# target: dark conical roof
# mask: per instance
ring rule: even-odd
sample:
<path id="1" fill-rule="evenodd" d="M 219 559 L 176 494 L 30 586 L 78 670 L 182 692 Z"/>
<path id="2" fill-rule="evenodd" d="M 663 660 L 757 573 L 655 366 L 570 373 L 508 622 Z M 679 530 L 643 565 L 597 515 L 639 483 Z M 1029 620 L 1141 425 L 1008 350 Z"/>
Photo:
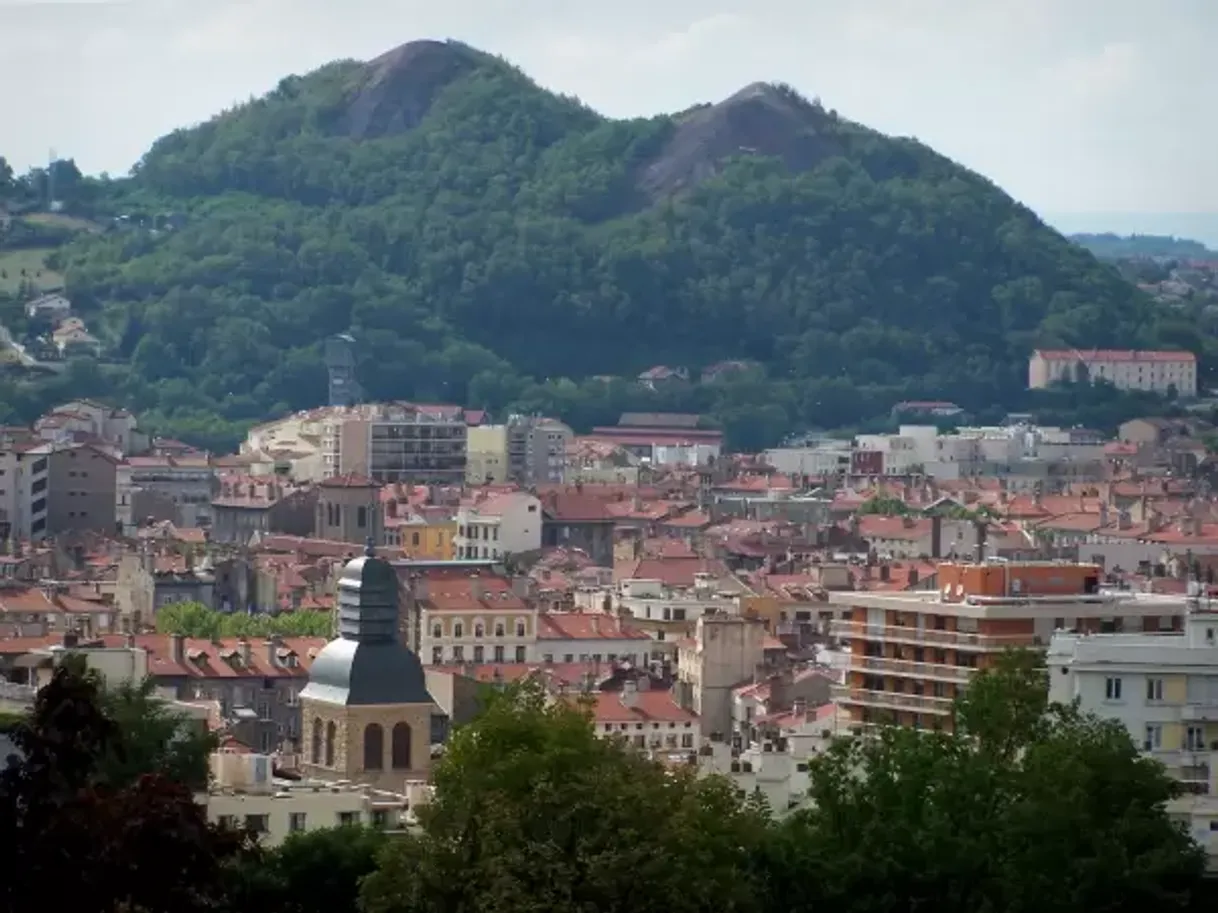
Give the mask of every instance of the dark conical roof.
<path id="1" fill-rule="evenodd" d="M 328 644 L 318 655 L 311 666 L 309 683 L 302 692 L 301 697 L 343 705 L 418 704 L 433 702 L 427 690 L 423 669 L 418 657 L 400 642 L 398 633 L 399 603 L 397 576 L 389 562 L 376 557 L 370 545 L 363 556 L 353 559 L 344 567 L 338 586 L 339 637 Z"/>

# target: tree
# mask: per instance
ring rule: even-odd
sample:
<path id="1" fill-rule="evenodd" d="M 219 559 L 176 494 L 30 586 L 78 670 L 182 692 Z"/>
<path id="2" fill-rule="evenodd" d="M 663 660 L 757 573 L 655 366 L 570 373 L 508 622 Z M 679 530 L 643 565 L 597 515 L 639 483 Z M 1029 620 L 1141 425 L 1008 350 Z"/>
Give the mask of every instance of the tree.
<path id="1" fill-rule="evenodd" d="M 274 635 L 294 637 L 330 637 L 333 632 L 333 616 L 329 611 L 303 610 L 281 613 L 277 615 L 217 612 L 196 601 L 166 605 L 156 611 L 157 632 L 200 638 L 235 637 L 266 637 Z"/>
<path id="2" fill-rule="evenodd" d="M 360 882 L 376 869 L 377 857 L 387 841 L 384 833 L 368 827 L 341 826 L 291 834 L 280 847 L 247 854 L 234 866 L 230 876 L 230 905 L 235 911 L 257 910 L 263 913 L 358 913 Z"/>
<path id="3" fill-rule="evenodd" d="M 781 892 L 772 909 L 918 910 L 1071 913 L 1084 910 L 1131 911 L 1185 909 L 1204 872 L 1204 853 L 1167 816 L 1163 804 L 1179 791 L 1156 762 L 1141 758 L 1123 726 L 1081 714 L 1073 707 L 1045 706 L 1043 672 L 1029 656 L 1013 656 L 975 678 L 956 708 L 957 733 L 928 732 L 890 727 L 876 735 L 840 741 L 811 763 L 813 808 L 786 821 L 766 849 L 772 886 Z"/>
<path id="4" fill-rule="evenodd" d="M 31 715 L 11 734 L 19 752 L 0 775 L 0 844 L 6 848 L 6 877 L 0 881 L 0 910 L 17 912 L 44 902 L 48 886 L 72 886 L 73 893 L 92 910 L 114 913 L 214 910 L 224 897 L 224 862 L 247 849 L 249 836 L 208 825 L 204 809 L 188 787 L 157 773 L 142 774 L 133 782 L 119 787 L 104 781 L 99 765 L 118 733 L 118 724 L 105 714 L 97 677 L 82 673 L 76 663 L 61 664 L 49 683 L 39 691 Z"/>
<path id="5" fill-rule="evenodd" d="M 0 201 L 7 199 L 14 189 L 13 180 L 14 173 L 12 167 L 4 157 L 0 155 Z"/>
<path id="6" fill-rule="evenodd" d="M 154 681 L 149 677 L 139 684 L 125 683 L 115 688 L 107 688 L 101 693 L 102 709 L 117 726 L 117 733 L 97 763 L 97 775 L 100 781 L 115 787 L 128 786 L 147 773 L 156 773 L 192 789 L 205 789 L 209 776 L 208 759 L 216 744 L 214 736 L 195 725 L 191 720 L 171 710 L 167 704 L 156 696 Z"/>
<path id="7" fill-rule="evenodd" d="M 477 720 L 456 732 L 434 773 L 435 801 L 419 811 L 422 834 L 387 845 L 377 871 L 365 880 L 361 894 L 366 913 L 409 911 L 546 911 L 597 910 L 606 913 L 721 910 L 727 912 L 757 909 L 758 894 L 751 862 L 766 825 L 761 815 L 745 809 L 728 782 L 716 778 L 698 779 L 686 771 L 671 771 L 627 749 L 621 742 L 596 736 L 586 709 L 562 701 L 550 703 L 538 685 L 511 687 L 492 700 Z"/>

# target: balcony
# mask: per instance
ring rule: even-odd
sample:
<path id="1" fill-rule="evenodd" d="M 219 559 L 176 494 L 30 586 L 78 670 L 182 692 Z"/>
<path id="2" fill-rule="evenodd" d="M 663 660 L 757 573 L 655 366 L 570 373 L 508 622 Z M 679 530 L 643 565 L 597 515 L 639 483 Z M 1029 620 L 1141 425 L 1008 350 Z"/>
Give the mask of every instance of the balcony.
<path id="1" fill-rule="evenodd" d="M 871 690 L 839 685 L 831 687 L 831 696 L 835 702 L 889 710 L 903 710 L 918 713 L 929 713 L 939 715 L 948 715 L 951 711 L 953 702 L 951 698 L 919 695 L 897 692 Z"/>
<path id="2" fill-rule="evenodd" d="M 979 633 L 921 628 L 909 626 L 876 625 L 850 621 L 833 621 L 830 627 L 831 635 L 844 639 L 857 639 L 895 642 L 947 647 L 985 652 L 995 652 L 1010 648 L 1044 646 L 1033 635 L 984 635 Z"/>
<path id="3" fill-rule="evenodd" d="M 969 667 L 921 662 L 870 656 L 857 656 L 851 658 L 851 669 L 926 680 L 935 680 L 967 684 L 974 670 Z"/>
<path id="4" fill-rule="evenodd" d="M 1206 700 L 1186 703 L 1181 708 L 1181 719 L 1186 722 L 1218 722 L 1218 699 Z"/>

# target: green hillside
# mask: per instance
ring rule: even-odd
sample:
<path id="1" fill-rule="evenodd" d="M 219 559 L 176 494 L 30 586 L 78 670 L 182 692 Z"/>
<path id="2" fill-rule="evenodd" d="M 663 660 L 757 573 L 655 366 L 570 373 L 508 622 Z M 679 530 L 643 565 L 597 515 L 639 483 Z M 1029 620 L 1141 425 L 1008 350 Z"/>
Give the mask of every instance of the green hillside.
<path id="1" fill-rule="evenodd" d="M 232 441 L 244 423 L 324 401 L 323 337 L 349 328 L 362 343 L 361 382 L 370 397 L 452 401 L 557 413 L 579 427 L 614 420 L 623 409 L 676 408 L 713 414 L 738 447 L 765 446 L 798 427 L 858 425 L 905 399 L 949 399 L 983 416 L 1030 405 L 1024 390 L 1027 354 L 1034 345 L 1202 347 L 1189 321 L 1156 314 L 1137 290 L 987 181 L 914 140 L 882 136 L 778 85 L 752 85 L 726 100 L 666 118 L 607 120 L 575 100 L 545 92 L 505 62 L 457 43 L 414 42 L 369 63 L 338 62 L 302 77 L 285 78 L 269 95 L 157 141 L 126 182 L 106 187 L 111 204 L 138 224 L 159 212 L 181 214 L 172 230 L 128 230 L 81 237 L 60 253 L 69 288 L 130 369 L 93 379 L 168 432 L 217 445 Z M 733 380 L 654 393 L 597 375 L 629 377 L 657 363 L 698 369 L 721 359 L 745 359 L 761 367 Z"/>

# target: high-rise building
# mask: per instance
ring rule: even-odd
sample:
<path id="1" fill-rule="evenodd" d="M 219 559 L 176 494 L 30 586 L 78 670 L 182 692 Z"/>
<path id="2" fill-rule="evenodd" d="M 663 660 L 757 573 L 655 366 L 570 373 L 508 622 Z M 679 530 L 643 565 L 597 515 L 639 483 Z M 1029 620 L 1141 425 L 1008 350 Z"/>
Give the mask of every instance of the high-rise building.
<path id="1" fill-rule="evenodd" d="M 459 485 L 465 480 L 467 449 L 467 429 L 463 411 L 460 407 L 389 403 L 369 404 L 342 411 L 325 421 L 322 437 L 322 459 L 325 477 L 354 473 L 384 483 Z"/>

